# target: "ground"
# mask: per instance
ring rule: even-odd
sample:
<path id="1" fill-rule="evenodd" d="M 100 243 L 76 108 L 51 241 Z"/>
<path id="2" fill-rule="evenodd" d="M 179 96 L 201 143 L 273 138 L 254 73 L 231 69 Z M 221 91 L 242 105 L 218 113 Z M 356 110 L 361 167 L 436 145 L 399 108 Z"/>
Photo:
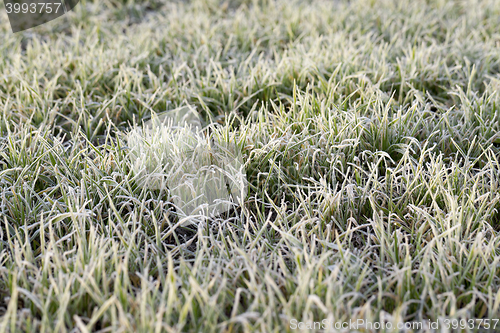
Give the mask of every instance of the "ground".
<path id="1" fill-rule="evenodd" d="M 306 331 L 329 330 L 313 322 L 343 323 L 360 319 L 373 323 L 403 323 L 466 320 L 463 332 L 500 330 L 500 283 L 500 124 L 500 0 L 329 0 L 321 1 L 251 0 L 133 1 L 81 1 L 75 10 L 47 24 L 13 35 L 3 8 L 0 17 L 0 331 L 79 332 L 279 332 Z M 222 215 L 184 226 L 169 205 L 171 201 L 168 190 L 142 188 L 132 165 L 126 134 L 156 113 L 181 107 L 194 108 L 206 123 L 230 135 L 244 157 L 249 190 L 241 206 Z M 382 331 L 368 327 L 359 332 Z"/>

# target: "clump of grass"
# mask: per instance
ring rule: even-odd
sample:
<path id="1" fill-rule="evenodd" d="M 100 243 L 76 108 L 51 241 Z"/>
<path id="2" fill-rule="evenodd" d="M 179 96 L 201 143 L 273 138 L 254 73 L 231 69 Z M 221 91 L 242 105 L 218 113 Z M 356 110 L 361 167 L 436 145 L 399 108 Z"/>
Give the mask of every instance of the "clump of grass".
<path id="1" fill-rule="evenodd" d="M 11 35 L 5 12 L 0 12 L 0 224 L 0 331 L 14 331 L 275 332 L 291 331 L 290 321 L 353 320 L 402 322 L 453 319 L 497 319 L 500 312 L 500 198 L 499 59 L 497 31 L 500 2 L 492 0 L 451 2 L 439 1 L 229 1 L 207 0 L 146 2 L 131 1 L 83 2 L 64 17 L 26 32 Z M 167 187 L 148 188 L 131 162 L 134 153 L 125 137 L 157 114 L 181 107 L 191 107 L 213 131 L 208 136 L 230 144 L 243 158 L 249 190 L 238 208 L 187 226 L 184 222 L 195 216 L 179 217 Z"/>
<path id="2" fill-rule="evenodd" d="M 184 108 L 169 111 L 161 115 L 153 114 L 151 120 L 140 127 L 133 128 L 126 136 L 127 143 L 130 150 L 130 161 L 136 178 L 140 179 L 142 187 L 148 190 L 161 190 L 167 187 L 177 213 L 190 220 L 192 216 L 198 215 L 208 217 L 223 214 L 241 204 L 246 196 L 246 173 L 238 146 L 233 142 L 237 135 L 226 130 L 222 131 L 212 125 L 202 129 L 201 122 L 195 110 Z"/>

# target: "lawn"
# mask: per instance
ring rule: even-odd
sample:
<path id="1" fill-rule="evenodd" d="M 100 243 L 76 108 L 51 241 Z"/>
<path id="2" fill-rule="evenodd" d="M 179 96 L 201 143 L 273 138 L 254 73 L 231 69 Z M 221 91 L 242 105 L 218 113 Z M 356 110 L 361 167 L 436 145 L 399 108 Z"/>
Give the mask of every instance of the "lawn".
<path id="1" fill-rule="evenodd" d="M 349 327 L 342 332 L 403 332 L 396 325 L 438 322 L 440 330 L 457 323 L 455 332 L 499 332 L 500 324 L 500 0 L 177 0 L 83 0 L 72 12 L 39 27 L 13 34 L 2 3 L 0 14 L 0 332 L 341 332 L 333 325 L 360 320 L 387 328 Z M 152 170 L 137 167 L 131 135 L 143 133 L 156 117 L 172 110 L 189 110 L 197 115 L 206 130 L 201 134 L 212 142 L 229 144 L 240 158 L 247 184 L 233 207 L 215 215 L 177 209 L 169 186 L 145 186 L 144 174 Z M 175 140 L 159 138 L 166 150 L 176 148 Z M 434 330 L 412 326 L 407 332 L 430 332 Z"/>

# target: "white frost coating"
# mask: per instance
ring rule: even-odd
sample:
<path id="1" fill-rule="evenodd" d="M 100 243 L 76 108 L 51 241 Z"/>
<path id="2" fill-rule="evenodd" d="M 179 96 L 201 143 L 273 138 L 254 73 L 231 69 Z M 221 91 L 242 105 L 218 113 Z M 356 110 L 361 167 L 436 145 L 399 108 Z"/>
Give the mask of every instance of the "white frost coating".
<path id="1" fill-rule="evenodd" d="M 208 136 L 202 130 L 202 124 L 196 112 L 189 108 L 185 107 L 157 115 L 153 115 L 151 120 L 140 128 L 136 127 L 128 134 L 127 138 L 133 170 L 141 186 L 152 189 L 168 188 L 172 197 L 178 214 L 182 217 L 194 216 L 203 217 L 217 216 L 227 211 L 242 202 L 247 193 L 247 186 L 246 175 L 241 154 L 236 145 L 234 134 L 221 133 L 213 128 L 212 134 Z M 187 223 L 193 223 L 193 219 L 186 219 Z"/>

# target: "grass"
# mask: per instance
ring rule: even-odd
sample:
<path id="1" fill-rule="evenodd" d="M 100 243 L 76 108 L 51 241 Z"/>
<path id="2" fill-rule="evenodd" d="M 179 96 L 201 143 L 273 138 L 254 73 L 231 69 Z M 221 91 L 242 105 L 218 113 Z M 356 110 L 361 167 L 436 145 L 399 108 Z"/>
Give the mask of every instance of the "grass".
<path id="1" fill-rule="evenodd" d="M 500 85 L 500 3 L 496 0 L 417 0 L 291 1 L 251 0 L 133 1 L 83 1 L 72 12 L 53 22 L 12 35 L 5 11 L 0 11 L 0 289 L 0 332 L 252 332 L 291 332 L 292 321 L 384 321 L 393 323 L 500 318 L 500 98 L 498 92 Z M 242 206 L 223 215 L 184 226 L 171 208 L 169 191 L 143 188 L 133 166 L 125 135 L 157 113 L 182 107 L 192 107 L 222 137 L 229 137 L 244 157 L 249 190 Z M 476 327 L 456 333 L 486 330 Z"/>

